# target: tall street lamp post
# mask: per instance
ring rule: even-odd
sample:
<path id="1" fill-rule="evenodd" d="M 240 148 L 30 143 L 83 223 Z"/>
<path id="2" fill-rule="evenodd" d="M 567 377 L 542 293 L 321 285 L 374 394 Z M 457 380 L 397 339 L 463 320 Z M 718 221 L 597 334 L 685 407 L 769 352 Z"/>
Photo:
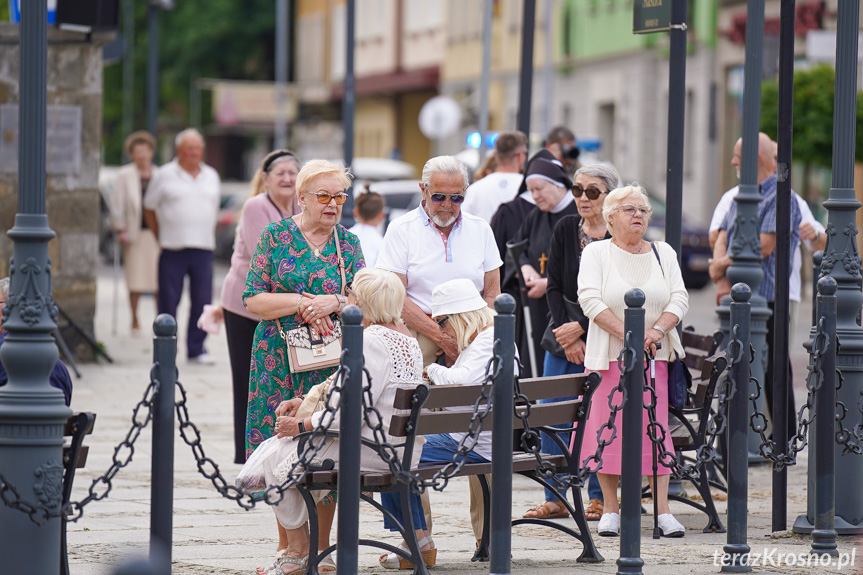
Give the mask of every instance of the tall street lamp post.
<path id="1" fill-rule="evenodd" d="M 734 235 L 728 247 L 732 262 L 727 271 L 728 280 L 732 286 L 741 282 L 747 284 L 751 290 L 751 343 L 755 351 L 751 369 L 751 377 L 756 379 L 764 386 L 767 351 L 766 338 L 767 320 L 771 313 L 764 297 L 758 293 L 763 278 L 758 209 L 760 199 L 759 186 L 757 181 L 757 160 L 760 113 L 763 30 L 764 24 L 764 0 L 748 0 L 745 51 L 741 172 L 739 192 L 735 199 L 737 206 Z M 729 323 L 731 296 L 725 295 L 717 308 L 721 328 L 725 336 L 724 342 L 730 341 Z M 760 442 L 758 435 L 750 430 L 749 437 L 749 460 L 757 459 Z M 764 410 L 763 392 L 758 400 L 760 412 Z M 753 383 L 749 392 L 756 391 Z"/>
<path id="2" fill-rule="evenodd" d="M 820 276 L 831 276 L 837 281 L 837 368 L 843 377 L 836 399 L 847 407 L 844 427 L 853 427 L 853 414 L 857 413 L 863 387 L 863 329 L 858 322 L 863 302 L 861 290 L 861 259 L 856 242 L 858 232 L 855 217 L 862 204 L 856 199 L 854 185 L 855 127 L 857 82 L 859 2 L 843 1 L 838 3 L 834 107 L 833 162 L 833 179 L 828 200 L 823 203 L 828 210 L 827 241 L 821 266 Z M 863 491 L 860 487 L 863 482 L 863 455 L 842 455 L 843 446 L 835 445 L 835 493 L 841 494 L 841 504 L 836 507 L 835 528 L 839 535 L 863 534 Z M 793 530 L 799 533 L 811 533 L 814 522 L 814 493 L 810 471 L 810 484 L 807 516 L 797 517 Z"/>
<path id="3" fill-rule="evenodd" d="M 46 163 L 47 1 L 21 1 L 20 35 L 19 172 L 18 210 L 13 227 L 8 233 L 14 243 L 10 272 L 11 281 L 9 300 L 3 310 L 3 328 L 9 332 L 0 351 L 0 358 L 8 374 L 8 384 L 0 388 L 0 474 L 16 489 L 21 500 L 30 504 L 44 506 L 56 512 L 61 504 L 63 425 L 71 413 L 65 405 L 62 393 L 49 385 L 49 376 L 58 358 L 58 350 L 50 333 L 57 328 L 57 309 L 52 298 L 51 263 L 48 253 L 48 243 L 54 236 L 46 215 Z M 3 573 L 56 573 L 60 562 L 60 521 L 57 516 L 37 526 L 27 514 L 0 503 L 0 553 Z"/>

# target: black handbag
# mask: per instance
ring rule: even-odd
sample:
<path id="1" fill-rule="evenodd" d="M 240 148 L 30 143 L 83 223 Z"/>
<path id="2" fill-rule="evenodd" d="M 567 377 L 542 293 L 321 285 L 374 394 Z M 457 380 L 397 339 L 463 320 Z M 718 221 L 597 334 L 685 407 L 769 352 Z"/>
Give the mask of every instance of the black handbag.
<path id="1" fill-rule="evenodd" d="M 669 407 L 673 409 L 680 410 L 685 408 L 687 401 L 687 394 L 692 382 L 692 377 L 690 372 L 684 361 L 678 357 L 674 362 L 669 361 L 668 368 L 668 395 Z"/>
<path id="2" fill-rule="evenodd" d="M 551 317 L 544 332 L 540 343 L 542 348 L 554 356 L 566 359 L 566 352 L 558 342 L 555 335 L 552 330 L 556 328 Z M 575 321 L 574 318 L 580 315 L 580 309 L 577 303 L 570 300 L 565 296 L 562 296 L 567 317 L 571 321 Z"/>
<path id="3" fill-rule="evenodd" d="M 668 397 L 669 407 L 674 409 L 681 410 L 686 406 L 687 400 L 687 393 L 692 382 L 692 378 L 688 368 L 681 358 L 677 357 L 674 361 L 668 360 Z M 650 244 L 664 276 L 660 258 L 654 243 Z"/>

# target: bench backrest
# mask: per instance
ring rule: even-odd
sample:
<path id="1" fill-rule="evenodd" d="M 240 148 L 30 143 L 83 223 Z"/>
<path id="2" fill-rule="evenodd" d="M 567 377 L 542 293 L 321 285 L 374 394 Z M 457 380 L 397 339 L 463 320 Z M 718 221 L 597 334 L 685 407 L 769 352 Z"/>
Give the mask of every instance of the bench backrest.
<path id="1" fill-rule="evenodd" d="M 706 360 L 715 354 L 724 337 L 721 331 L 717 331 L 709 335 L 697 334 L 690 325 L 681 332 L 681 342 L 686 353 L 684 362 L 690 370 L 694 379 L 706 380 L 710 378 L 713 366 L 704 364 Z"/>
<path id="2" fill-rule="evenodd" d="M 397 391 L 394 402 L 394 408 L 404 410 L 414 410 L 410 415 L 393 415 L 390 424 L 390 434 L 396 437 L 405 437 L 412 432 L 421 435 L 440 433 L 467 432 L 473 413 L 473 406 L 481 394 L 482 385 L 454 386 L 427 386 L 423 384 L 415 389 L 401 389 Z M 597 374 L 576 374 L 541 378 L 520 379 L 519 386 L 521 393 L 531 401 L 563 397 L 575 397 L 576 399 L 556 403 L 530 406 L 529 425 L 533 427 L 572 423 L 579 419 L 581 407 L 589 407 L 589 397 L 598 385 L 601 377 Z M 484 430 L 491 430 L 494 415 L 493 408 L 482 424 Z M 513 429 L 523 429 L 523 423 L 517 416 L 513 421 Z M 453 408 L 470 409 L 463 411 L 429 411 L 442 408 Z M 424 393 L 427 397 L 421 403 L 421 411 L 416 413 L 417 402 L 421 401 Z M 528 406 L 518 406 L 518 410 L 525 410 Z"/>

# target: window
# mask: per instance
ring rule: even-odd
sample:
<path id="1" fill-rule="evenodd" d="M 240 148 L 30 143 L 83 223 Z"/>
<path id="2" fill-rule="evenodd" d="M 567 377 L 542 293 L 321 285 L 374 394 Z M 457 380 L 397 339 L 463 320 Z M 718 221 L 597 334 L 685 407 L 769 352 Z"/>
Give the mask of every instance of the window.
<path id="1" fill-rule="evenodd" d="M 443 7 L 440 0 L 406 0 L 404 18 L 404 29 L 408 32 L 416 33 L 420 32 L 437 30 L 441 25 L 442 21 L 442 11 Z"/>

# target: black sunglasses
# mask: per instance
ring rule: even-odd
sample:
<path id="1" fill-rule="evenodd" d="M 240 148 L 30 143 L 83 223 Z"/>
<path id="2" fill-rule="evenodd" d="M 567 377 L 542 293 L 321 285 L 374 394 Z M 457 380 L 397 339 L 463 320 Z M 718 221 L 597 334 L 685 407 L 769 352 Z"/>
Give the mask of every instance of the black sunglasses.
<path id="1" fill-rule="evenodd" d="M 441 204 L 448 198 L 453 205 L 459 205 L 463 203 L 465 199 L 465 195 L 459 194 L 450 194 L 434 193 L 430 196 L 433 203 L 437 204 Z"/>
<path id="2" fill-rule="evenodd" d="M 580 198 L 583 193 L 587 195 L 588 199 L 595 200 L 601 195 L 608 192 L 603 192 L 596 188 L 592 187 L 586 189 L 581 187 L 581 186 L 577 184 L 572 187 L 572 193 L 576 198 Z"/>
<path id="3" fill-rule="evenodd" d="M 433 321 L 437 324 L 439 328 L 443 329 L 445 325 L 449 318 L 449 315 L 447 315 Z"/>

